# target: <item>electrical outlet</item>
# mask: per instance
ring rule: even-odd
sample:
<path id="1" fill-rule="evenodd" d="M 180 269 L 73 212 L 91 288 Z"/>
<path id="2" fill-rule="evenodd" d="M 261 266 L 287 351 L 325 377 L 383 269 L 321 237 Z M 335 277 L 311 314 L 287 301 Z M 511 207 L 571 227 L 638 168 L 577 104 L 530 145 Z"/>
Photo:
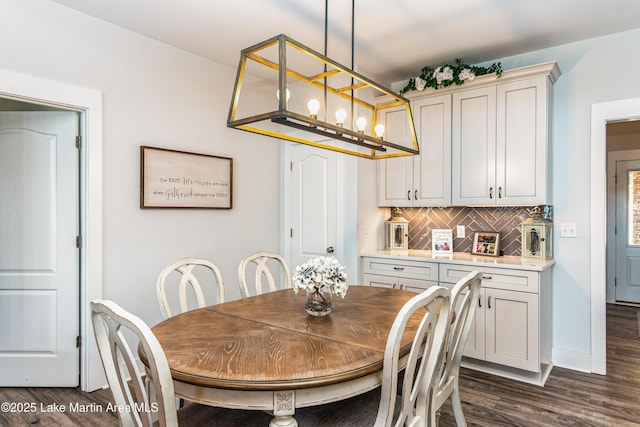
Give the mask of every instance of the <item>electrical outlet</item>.
<path id="1" fill-rule="evenodd" d="M 560 237 L 577 237 L 577 227 L 576 223 L 561 223 L 560 226 Z"/>
<path id="2" fill-rule="evenodd" d="M 465 238 L 466 236 L 465 226 L 463 225 L 458 225 L 456 228 L 456 237 L 459 238 Z"/>

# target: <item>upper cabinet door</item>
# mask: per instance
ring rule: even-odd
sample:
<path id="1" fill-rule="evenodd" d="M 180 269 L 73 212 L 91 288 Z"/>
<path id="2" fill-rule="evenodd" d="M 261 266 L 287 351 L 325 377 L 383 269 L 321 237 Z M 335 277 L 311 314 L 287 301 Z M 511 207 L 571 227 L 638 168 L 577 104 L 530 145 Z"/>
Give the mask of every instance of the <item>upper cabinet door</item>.
<path id="1" fill-rule="evenodd" d="M 497 196 L 496 177 L 496 86 L 490 86 L 471 90 L 464 90 L 453 94 L 452 141 L 452 201 L 455 206 L 495 205 Z"/>
<path id="2" fill-rule="evenodd" d="M 442 207 L 451 205 L 451 94 L 447 94 L 420 99 L 413 102 L 412 109 L 417 134 L 420 147 L 420 155 L 414 158 L 413 176 L 414 192 L 414 205 L 424 207 Z"/>
<path id="3" fill-rule="evenodd" d="M 551 167 L 549 159 L 550 149 L 549 145 L 550 139 L 548 121 L 550 120 L 548 107 L 551 95 L 551 84 L 546 76 L 516 81 L 497 85 L 497 158 L 496 183 L 498 187 L 498 198 L 496 203 L 502 205 L 522 205 L 551 204 L 551 185 L 550 172 Z"/>
<path id="4" fill-rule="evenodd" d="M 402 207 L 413 206 L 414 195 L 413 178 L 413 160 L 414 156 L 404 156 L 406 157 L 391 158 L 378 161 L 379 193 L 378 201 L 380 206 L 385 206 Z M 401 144 L 408 145 L 409 137 L 407 122 L 406 109 L 402 107 L 381 110 L 378 117 L 378 122 L 384 124 L 385 128 L 385 133 L 390 141 L 393 141 Z"/>

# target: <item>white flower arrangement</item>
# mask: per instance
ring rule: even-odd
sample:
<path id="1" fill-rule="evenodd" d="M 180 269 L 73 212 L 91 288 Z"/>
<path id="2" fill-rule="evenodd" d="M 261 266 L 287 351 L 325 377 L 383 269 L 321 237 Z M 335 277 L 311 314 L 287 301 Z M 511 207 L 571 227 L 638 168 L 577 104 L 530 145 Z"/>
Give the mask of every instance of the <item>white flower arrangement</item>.
<path id="1" fill-rule="evenodd" d="M 348 288 L 347 276 L 344 268 L 335 257 L 326 257 L 322 256 L 310 260 L 296 267 L 293 277 L 293 288 L 296 295 L 300 289 L 308 291 L 321 288 L 325 286 L 331 290 L 331 292 L 344 298 Z"/>
<path id="2" fill-rule="evenodd" d="M 461 59 L 456 59 L 454 64 L 446 64 L 440 67 L 434 68 L 426 66 L 422 69 L 420 75 L 414 78 L 410 79 L 406 86 L 400 92 L 401 94 L 412 90 L 422 91 L 429 87 L 436 89 L 449 86 L 453 84 L 460 85 L 467 81 L 471 81 L 475 80 L 476 76 L 492 73 L 496 73 L 496 78 L 500 78 L 502 74 L 501 63 L 495 63 L 488 67 L 471 66 L 465 63 Z"/>

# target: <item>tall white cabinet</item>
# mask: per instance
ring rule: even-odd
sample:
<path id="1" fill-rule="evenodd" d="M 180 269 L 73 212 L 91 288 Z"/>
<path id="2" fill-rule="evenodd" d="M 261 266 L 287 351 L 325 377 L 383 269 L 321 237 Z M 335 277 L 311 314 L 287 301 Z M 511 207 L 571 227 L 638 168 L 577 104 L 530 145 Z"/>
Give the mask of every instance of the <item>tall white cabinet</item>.
<path id="1" fill-rule="evenodd" d="M 552 204 L 551 126 L 554 83 L 561 74 L 555 61 L 538 65 L 505 71 L 499 80 L 493 75 L 482 76 L 464 85 L 407 94 L 410 99 L 420 148 L 419 156 L 383 160 L 379 161 L 379 206 L 523 206 Z M 379 119 L 386 123 L 388 131 L 401 133 L 403 122 L 390 120 L 394 112 L 388 111 Z"/>

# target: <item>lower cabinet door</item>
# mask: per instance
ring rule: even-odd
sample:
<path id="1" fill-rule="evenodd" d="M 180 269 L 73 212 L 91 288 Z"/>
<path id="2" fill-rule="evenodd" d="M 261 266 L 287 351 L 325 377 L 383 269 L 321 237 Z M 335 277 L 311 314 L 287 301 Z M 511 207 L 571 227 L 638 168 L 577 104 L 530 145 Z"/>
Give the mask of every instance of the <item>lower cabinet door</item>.
<path id="1" fill-rule="evenodd" d="M 539 335 L 538 310 L 538 294 L 485 288 L 485 305 L 484 309 L 485 317 L 485 360 L 491 362 L 535 372 L 540 372 L 538 340 Z"/>

